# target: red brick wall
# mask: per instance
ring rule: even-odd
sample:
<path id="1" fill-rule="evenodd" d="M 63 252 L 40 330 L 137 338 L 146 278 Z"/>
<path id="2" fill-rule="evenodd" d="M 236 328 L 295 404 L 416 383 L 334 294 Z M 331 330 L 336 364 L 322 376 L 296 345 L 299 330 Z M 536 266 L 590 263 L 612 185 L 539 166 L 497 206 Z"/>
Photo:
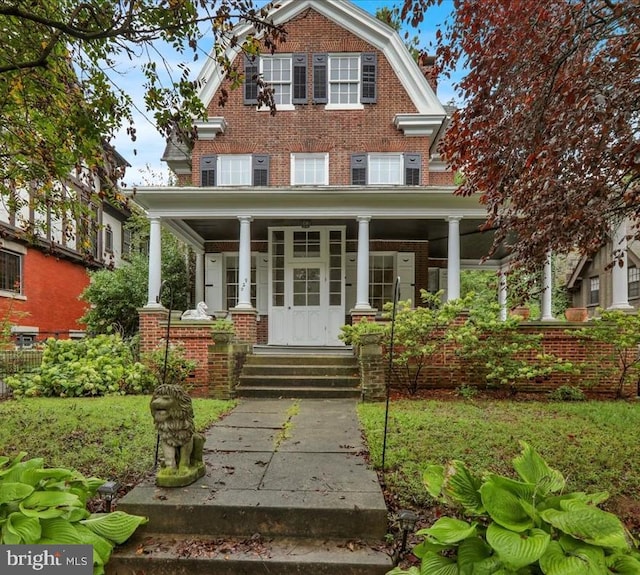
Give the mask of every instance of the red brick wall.
<path id="1" fill-rule="evenodd" d="M 48 332 L 66 332 L 70 330 L 80 330 L 86 327 L 77 321 L 84 315 L 87 304 L 77 299 L 89 282 L 87 271 L 84 265 L 55 257 L 30 248 L 23 259 L 23 294 L 27 300 L 12 298 L 0 298 L 0 313 L 5 317 L 10 312 L 14 324 L 39 327 L 41 333 Z"/>
<path id="2" fill-rule="evenodd" d="M 414 152 L 422 154 L 423 184 L 429 184 L 428 166 L 430 140 L 426 137 L 407 137 L 393 125 L 394 117 L 397 113 L 413 113 L 417 111 L 384 55 L 367 43 L 313 10 L 308 10 L 287 24 L 287 42 L 281 46 L 280 53 L 303 52 L 309 54 L 323 52 L 377 52 L 378 74 L 378 95 L 376 104 L 365 104 L 363 110 L 337 110 L 325 111 L 324 105 L 297 105 L 295 111 L 281 111 L 272 117 L 268 111 L 258 111 L 254 105 L 243 105 L 243 89 L 231 89 L 228 79 L 222 85 L 229 95 L 228 100 L 222 108 L 216 94 L 208 108 L 208 116 L 224 116 L 227 126 L 224 134 L 218 134 L 214 140 L 199 141 L 194 145 L 192 182 L 197 186 L 200 181 L 200 157 L 204 155 L 244 153 L 269 153 L 271 157 L 270 168 L 270 186 L 290 185 L 290 152 L 330 152 L 329 185 L 348 185 L 350 181 L 350 154 L 370 151 L 387 152 Z M 312 67 L 309 59 L 308 74 L 308 94 L 312 94 Z M 240 56 L 234 64 L 242 71 L 244 57 Z"/>

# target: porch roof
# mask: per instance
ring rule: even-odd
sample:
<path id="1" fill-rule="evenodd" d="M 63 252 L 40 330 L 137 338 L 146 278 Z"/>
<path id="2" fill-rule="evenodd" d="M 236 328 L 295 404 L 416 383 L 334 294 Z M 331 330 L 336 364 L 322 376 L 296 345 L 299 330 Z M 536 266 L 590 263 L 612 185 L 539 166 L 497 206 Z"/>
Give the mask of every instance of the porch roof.
<path id="1" fill-rule="evenodd" d="M 344 225 L 347 229 L 347 238 L 357 238 L 357 217 L 371 216 L 370 240 L 428 241 L 430 256 L 436 258 L 447 258 L 448 217 L 460 217 L 461 255 L 463 259 L 478 260 L 486 256 L 493 241 L 493 232 L 480 232 L 479 227 L 486 219 L 486 210 L 476 197 L 454 196 L 455 187 L 359 186 L 297 186 L 284 188 L 266 187 L 241 188 L 237 187 L 144 187 L 135 189 L 134 200 L 145 209 L 149 218 L 158 218 L 177 235 L 197 248 L 203 249 L 206 241 L 227 240 L 238 236 L 238 216 L 252 216 L 252 239 L 267 239 L 266 229 L 271 226 L 301 225 L 304 219 L 315 225 Z M 506 251 L 493 256 L 499 258 L 506 256 Z"/>

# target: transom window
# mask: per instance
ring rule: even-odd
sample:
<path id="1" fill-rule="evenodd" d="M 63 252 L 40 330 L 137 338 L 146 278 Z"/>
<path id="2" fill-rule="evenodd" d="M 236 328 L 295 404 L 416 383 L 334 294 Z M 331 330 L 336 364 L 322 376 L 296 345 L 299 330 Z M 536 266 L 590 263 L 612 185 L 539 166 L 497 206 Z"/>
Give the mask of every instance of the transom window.
<path id="1" fill-rule="evenodd" d="M 292 177 L 292 185 L 328 185 L 328 154 L 292 154 L 292 167 L 291 171 Z"/>
<path id="2" fill-rule="evenodd" d="M 18 294 L 22 293 L 22 279 L 21 275 L 22 269 L 22 260 L 21 255 L 0 249 L 0 290 Z"/>
<path id="3" fill-rule="evenodd" d="M 320 257 L 321 253 L 321 239 L 319 231 L 295 231 L 293 234 L 293 258 L 313 258 Z"/>
<path id="4" fill-rule="evenodd" d="M 640 269 L 635 266 L 628 266 L 628 296 L 631 298 L 636 298 L 640 297 Z"/>

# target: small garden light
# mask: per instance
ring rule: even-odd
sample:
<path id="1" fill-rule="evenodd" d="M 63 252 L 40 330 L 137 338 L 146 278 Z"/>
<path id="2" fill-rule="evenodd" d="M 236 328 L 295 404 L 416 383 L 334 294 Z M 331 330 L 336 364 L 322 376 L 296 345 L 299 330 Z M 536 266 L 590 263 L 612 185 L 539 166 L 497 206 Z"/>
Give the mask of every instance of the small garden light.
<path id="1" fill-rule="evenodd" d="M 97 491 L 100 496 L 105 500 L 106 504 L 106 511 L 111 512 L 112 503 L 115 497 L 120 486 L 116 481 L 110 481 L 105 482 Z"/>
<path id="2" fill-rule="evenodd" d="M 414 529 L 418 520 L 418 514 L 411 510 L 404 509 L 399 511 L 398 518 L 399 525 L 402 532 L 402 540 L 400 549 L 397 557 L 398 561 L 405 553 L 408 533 Z"/>

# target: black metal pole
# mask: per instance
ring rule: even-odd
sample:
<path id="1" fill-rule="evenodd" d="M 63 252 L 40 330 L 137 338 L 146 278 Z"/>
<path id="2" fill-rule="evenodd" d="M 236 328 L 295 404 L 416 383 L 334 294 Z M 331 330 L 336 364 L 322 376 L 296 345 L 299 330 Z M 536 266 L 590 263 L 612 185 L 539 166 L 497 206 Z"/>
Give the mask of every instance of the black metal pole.
<path id="1" fill-rule="evenodd" d="M 165 345 L 162 380 L 162 384 L 165 384 L 166 379 L 170 332 L 171 319 L 173 304 L 173 291 L 171 286 L 166 280 L 162 282 L 157 298 L 157 302 L 161 304 L 161 296 L 164 289 L 168 288 L 170 297 L 169 302 L 169 309 L 165 341 Z M 160 437 L 157 433 L 154 464 L 154 468 L 157 468 L 159 452 Z"/>
<path id="2" fill-rule="evenodd" d="M 386 381 L 386 399 L 382 456 L 382 474 L 383 482 L 384 484 L 385 470 L 386 450 L 388 427 L 388 421 L 390 401 L 390 381 L 393 363 L 395 326 L 397 304 L 399 297 L 400 278 L 397 277 L 394 284 L 393 303 L 391 322 L 391 327 L 389 349 L 389 362 Z"/>

